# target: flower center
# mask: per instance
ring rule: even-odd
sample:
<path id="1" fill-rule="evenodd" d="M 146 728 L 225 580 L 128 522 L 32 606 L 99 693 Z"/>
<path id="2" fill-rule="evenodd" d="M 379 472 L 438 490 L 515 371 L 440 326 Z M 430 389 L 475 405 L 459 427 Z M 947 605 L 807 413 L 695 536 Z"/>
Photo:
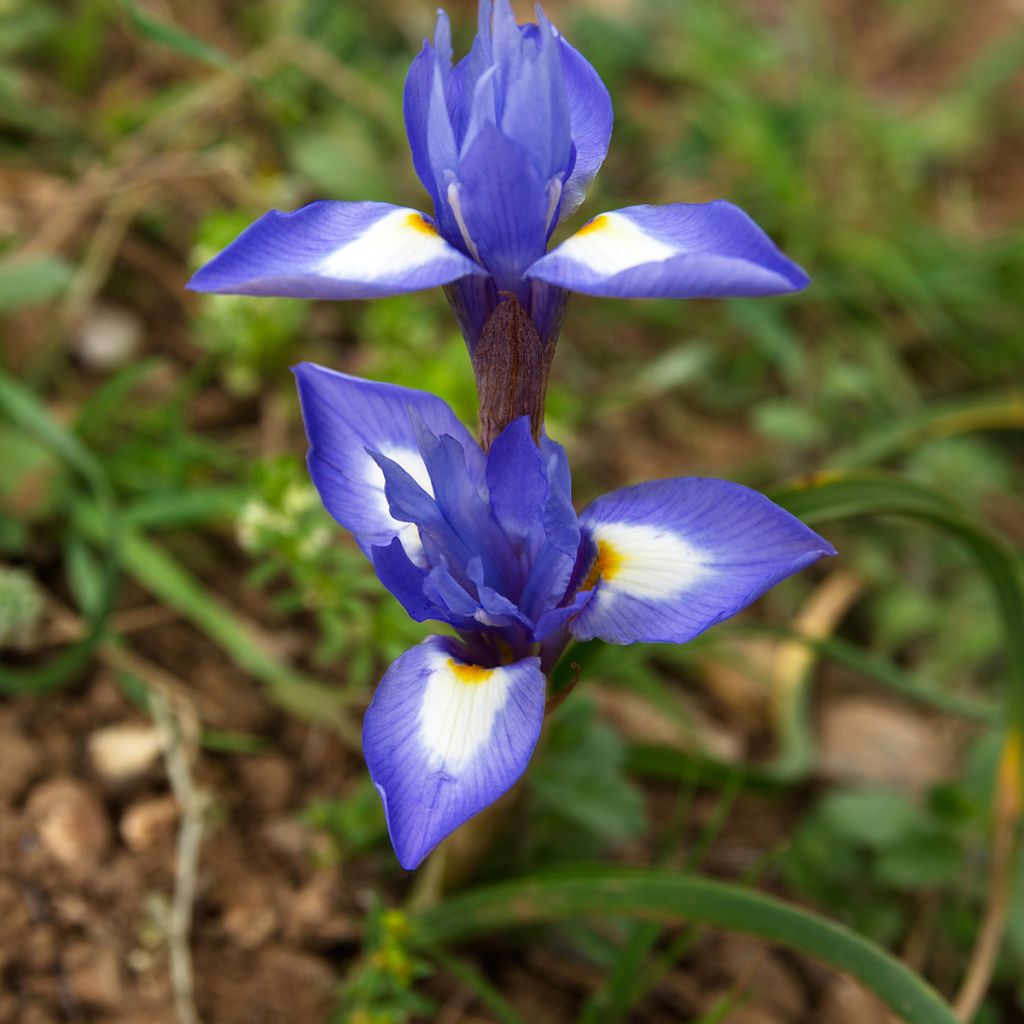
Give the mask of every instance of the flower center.
<path id="1" fill-rule="evenodd" d="M 416 211 L 408 215 L 407 225 L 411 228 L 429 236 L 436 236 L 438 233 L 435 227 Z"/>
<path id="2" fill-rule="evenodd" d="M 621 570 L 624 558 L 620 551 L 605 540 L 597 540 L 597 555 L 580 590 L 592 589 L 600 579 L 610 580 Z"/>
<path id="3" fill-rule="evenodd" d="M 448 665 L 454 677 L 462 684 L 472 686 L 486 682 L 493 675 L 493 670 L 479 666 L 461 663 L 449 658 Z"/>

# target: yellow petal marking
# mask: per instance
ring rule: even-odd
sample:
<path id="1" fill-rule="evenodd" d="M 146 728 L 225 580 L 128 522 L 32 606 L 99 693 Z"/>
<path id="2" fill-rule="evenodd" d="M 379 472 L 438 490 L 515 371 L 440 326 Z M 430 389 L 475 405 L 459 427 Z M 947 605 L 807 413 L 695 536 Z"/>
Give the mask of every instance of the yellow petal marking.
<path id="1" fill-rule="evenodd" d="M 494 670 L 479 666 L 466 664 L 457 662 L 449 657 L 448 665 L 453 675 L 459 682 L 469 686 L 478 685 L 487 681 L 492 675 Z"/>
<path id="2" fill-rule="evenodd" d="M 586 590 L 593 588 L 599 580 L 611 581 L 621 569 L 625 560 L 624 555 L 611 544 L 603 540 L 597 540 L 597 554 L 581 589 Z"/>
<path id="3" fill-rule="evenodd" d="M 576 232 L 575 237 L 579 238 L 602 230 L 608 226 L 608 220 L 607 216 L 602 214 L 596 217 L 586 224 Z"/>
<path id="4" fill-rule="evenodd" d="M 437 229 L 420 214 L 416 212 L 409 213 L 407 221 L 407 226 L 417 231 L 427 235 L 434 236 L 438 235 Z"/>

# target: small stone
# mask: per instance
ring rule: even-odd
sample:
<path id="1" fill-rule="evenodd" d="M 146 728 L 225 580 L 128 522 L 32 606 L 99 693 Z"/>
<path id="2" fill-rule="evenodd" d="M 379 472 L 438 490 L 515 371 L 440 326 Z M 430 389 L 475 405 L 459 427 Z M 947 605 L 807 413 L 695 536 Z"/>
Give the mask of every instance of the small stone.
<path id="1" fill-rule="evenodd" d="M 110 825 L 105 808 L 93 791 L 77 780 L 66 778 L 55 778 L 39 784 L 30 793 L 26 809 L 29 818 L 33 823 L 43 848 L 64 867 L 87 870 L 95 865 L 107 850 L 111 837 Z"/>
<path id="2" fill-rule="evenodd" d="M 896 787 L 916 794 L 948 777 L 953 770 L 954 750 L 947 731 L 936 727 L 935 718 L 868 696 L 849 696 L 826 703 L 821 715 L 819 755 L 819 771 L 825 778 L 841 782 Z"/>
<path id="3" fill-rule="evenodd" d="M 311 856 L 314 844 L 314 837 L 310 830 L 300 821 L 290 816 L 279 816 L 266 821 L 260 828 L 261 835 L 269 847 L 279 854 L 295 860 L 304 860 Z"/>
<path id="4" fill-rule="evenodd" d="M 159 733 L 153 725 L 139 723 L 120 723 L 101 728 L 92 733 L 88 741 L 88 755 L 90 763 L 100 778 L 112 785 L 121 785 L 143 776 L 153 768 L 161 754 L 163 744 Z"/>
<path id="5" fill-rule="evenodd" d="M 0 803 L 12 803 L 18 799 L 41 768 L 42 752 L 39 745 L 27 739 L 16 731 L 5 730 L 0 753 Z"/>
<path id="6" fill-rule="evenodd" d="M 138 801 L 127 808 L 122 815 L 119 826 L 121 837 L 130 850 L 136 853 L 144 852 L 170 840 L 174 833 L 179 815 L 179 805 L 174 797 L 168 795 Z"/>
<path id="7" fill-rule="evenodd" d="M 77 355 L 88 368 L 101 372 L 109 372 L 124 365 L 135 356 L 140 349 L 144 334 L 143 322 L 135 313 L 123 307 L 102 303 L 94 306 L 87 312 L 73 338 L 73 346 Z"/>
<path id="8" fill-rule="evenodd" d="M 79 941 L 69 945 L 62 958 L 62 966 L 72 992 L 77 1000 L 87 1006 L 99 1009 L 115 1009 L 120 1005 L 123 995 L 123 989 L 120 958 L 116 949 L 110 945 L 97 945 L 92 942 Z"/>
<path id="9" fill-rule="evenodd" d="M 293 942 L 331 945 L 340 942 L 357 940 L 359 930 L 350 916 L 342 912 L 338 905 L 339 894 L 343 891 L 340 875 L 336 869 L 328 869 L 319 872 L 304 886 L 290 894 L 286 908 L 285 937 Z"/>

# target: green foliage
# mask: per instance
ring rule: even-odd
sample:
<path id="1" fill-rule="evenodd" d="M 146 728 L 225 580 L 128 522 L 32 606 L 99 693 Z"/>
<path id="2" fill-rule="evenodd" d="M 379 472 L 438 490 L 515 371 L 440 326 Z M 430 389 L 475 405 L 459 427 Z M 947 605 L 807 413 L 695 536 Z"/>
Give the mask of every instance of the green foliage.
<path id="1" fill-rule="evenodd" d="M 425 635 L 425 628 L 411 621 L 396 600 L 382 590 L 367 559 L 348 538 L 343 536 L 322 506 L 301 462 L 291 455 L 259 464 L 254 471 L 253 491 L 238 515 L 237 530 L 239 542 L 254 562 L 249 578 L 252 584 L 272 591 L 274 604 L 283 614 L 312 613 L 317 623 L 318 642 L 311 655 L 317 666 L 345 663 L 347 685 L 355 690 L 372 684 L 379 669 Z"/>
<path id="2" fill-rule="evenodd" d="M 0 316 L 17 308 L 47 301 L 63 293 L 71 280 L 72 270 L 62 261 L 51 258 L 40 258 L 29 262 L 0 265 Z"/>
<path id="3" fill-rule="evenodd" d="M 433 973 L 428 963 L 410 949 L 410 922 L 402 911 L 384 909 L 376 903 L 367 917 L 363 943 L 363 956 L 342 987 L 337 1007 L 329 1019 L 329 1024 L 405 1024 L 414 1017 L 434 1013 L 434 1004 L 414 991 L 415 982 Z"/>
<path id="4" fill-rule="evenodd" d="M 534 771 L 528 776 L 531 822 L 529 830 L 530 859 L 537 864 L 596 855 L 606 845 L 638 837 L 647 828 L 643 795 L 627 777 L 625 767 L 625 745 L 619 735 L 596 717 L 592 704 L 581 695 L 564 703 L 548 722 L 548 732 Z"/>
<path id="5" fill-rule="evenodd" d="M 971 756 L 972 769 L 963 780 L 935 786 L 921 799 L 890 789 L 837 790 L 823 795 L 802 820 L 781 863 L 785 880 L 793 890 L 805 894 L 859 931 L 887 944 L 898 940 L 908 926 L 916 893 L 943 891 L 957 896 L 940 902 L 939 944 L 955 946 L 963 936 L 962 921 L 965 907 L 975 908 L 968 914 L 979 914 L 987 892 L 987 878 L 973 869 L 989 827 L 998 733 L 992 733 L 977 744 Z"/>
<path id="6" fill-rule="evenodd" d="M 268 381 L 276 382 L 284 377 L 290 363 L 297 359 L 297 350 L 309 313 L 309 304 L 298 300 L 227 295 L 201 295 L 195 323 L 195 338 L 213 354 L 228 388 L 238 395 L 253 395 Z M 233 210 L 210 215 L 201 227 L 192 257 L 192 264 L 197 267 L 209 260 L 236 237 L 254 219 L 248 213 Z"/>
<path id="7" fill-rule="evenodd" d="M 23 646 L 40 622 L 44 609 L 44 600 L 39 588 L 32 576 L 25 571 L 0 565 L 0 648 Z"/>
<path id="8" fill-rule="evenodd" d="M 624 915 L 667 920 L 682 918 L 736 930 L 790 946 L 853 974 L 910 1024 L 954 1024 L 956 1018 L 939 996 L 912 971 L 867 940 L 810 912 L 739 887 L 666 870 L 579 866 L 471 890 L 419 915 L 414 921 L 413 939 L 419 947 L 468 939 L 517 927 L 596 914 L 613 918 Z"/>
<path id="9" fill-rule="evenodd" d="M 133 641 L 110 635 L 118 572 L 190 623 L 289 712 L 336 726 L 357 744 L 354 713 L 387 663 L 431 628 L 412 624 L 316 501 L 306 475 L 287 365 L 306 358 L 440 394 L 472 425 L 476 398 L 465 346 L 438 291 L 355 305 L 180 294 L 173 267 L 198 266 L 268 207 L 293 208 L 314 197 L 424 203 L 402 134 L 400 88 L 410 54 L 430 27 L 431 8 L 310 0 L 192 8 L 103 1 L 6 0 L 0 4 L 0 153 L 5 161 L 0 241 L 0 311 L 30 342 L 5 333 L 3 354 L 23 380 L 0 379 L 0 551 L 21 569 L 0 571 L 0 635 L 22 635 L 39 616 L 40 586 L 75 604 L 88 637 L 24 674 L 0 667 L 0 690 L 35 695 L 79 678 L 97 644 Z M 648 1 L 559 12 L 565 30 L 609 82 L 617 113 L 612 152 L 579 217 L 630 203 L 731 199 L 746 207 L 813 275 L 812 287 L 794 298 L 716 303 L 617 303 L 574 297 L 553 371 L 547 424 L 571 449 L 579 504 L 607 488 L 647 477 L 699 472 L 765 486 L 825 469 L 889 471 L 885 479 L 837 479 L 788 492 L 795 512 L 816 517 L 867 588 L 838 634 L 808 646 L 857 685 L 882 687 L 978 728 L 1024 719 L 1019 533 L 1021 394 L 1024 250 L 1012 160 L 1022 123 L 1012 84 L 1024 56 L 1024 31 L 1011 25 L 975 41 L 954 6 L 897 2 L 872 12 L 870 29 L 824 6 Z M 782 748 L 790 761 L 724 763 L 705 751 L 626 743 L 577 693 L 559 710 L 526 784 L 511 842 L 480 873 L 644 850 L 640 840 L 677 837 L 695 786 L 749 798 L 768 793 L 800 817 L 780 870 L 790 893 L 898 949 L 921 902 L 940 906 L 929 964 L 954 975 L 974 942 L 985 895 L 998 732 L 975 741 L 961 777 L 916 799 L 892 791 L 813 789 L 813 721 L 803 700 L 747 749 Z M 602 917 L 601 927 L 559 932 L 611 976 L 597 1019 L 626 1019 L 646 987 L 621 980 L 660 959 L 674 963 L 659 923 L 623 928 L 607 919 L 676 910 L 737 929 L 765 919 L 759 898 L 675 875 L 623 879 L 567 870 L 562 882 L 472 894 L 417 921 L 416 955 L 401 918 L 375 908 L 368 917 L 365 954 L 342 997 L 335 1021 L 395 1023 L 435 1013 L 415 992 L 429 956 L 503 1022 L 516 1016 L 482 972 L 436 945 L 469 934 L 492 897 L 491 931 L 577 912 Z M 735 634 L 794 640 L 782 626 L 811 591 L 811 575 L 770 594 L 754 617 L 679 650 L 577 648 L 584 676 L 629 689 L 680 728 L 689 727 L 677 697 Z M 147 356 L 100 381 L 75 359 L 68 309 L 94 286 L 102 299 L 131 305 L 147 325 Z M 367 781 L 305 812 L 341 861 L 386 848 L 381 809 Z M 800 948 L 825 949 L 933 1024 L 946 1012 L 876 952 L 786 915 Z M 999 973 L 1002 1000 L 1024 1004 L 1024 863 L 1019 866 Z M 316 680 L 290 663 L 232 603 L 242 584 L 263 612 L 262 632 L 301 631 Z M 637 780 L 678 790 L 679 821 L 658 822 Z M 256 418 L 287 427 L 291 455 L 261 460 Z M 208 750 L 258 750 L 266 739 L 205 729 Z M 68 214 L 84 218 L 47 249 Z M 454 18 L 457 47 L 468 40 L 468 19 Z M 543 955 L 544 933 L 531 933 L 532 955 Z"/>
<path id="10" fill-rule="evenodd" d="M 186 56 L 200 60 L 222 68 L 232 67 L 232 62 L 222 51 L 182 29 L 153 17 L 141 10 L 134 0 L 121 0 L 133 27 L 146 38 Z"/>
<path id="11" fill-rule="evenodd" d="M 304 814 L 304 821 L 311 827 L 326 833 L 331 840 L 335 857 L 341 861 L 350 855 L 381 844 L 386 838 L 386 825 L 379 795 L 369 777 L 362 780 L 351 793 L 343 797 L 330 797 L 316 801 L 307 808 Z"/>
<path id="12" fill-rule="evenodd" d="M 471 425 L 476 422 L 476 392 L 465 343 L 452 321 L 451 314 L 439 293 L 402 296 L 368 304 L 362 309 L 358 329 L 359 336 L 375 339 L 365 350 L 366 367 L 360 369 L 368 376 L 428 391 L 438 395 L 450 404 L 461 420 Z"/>

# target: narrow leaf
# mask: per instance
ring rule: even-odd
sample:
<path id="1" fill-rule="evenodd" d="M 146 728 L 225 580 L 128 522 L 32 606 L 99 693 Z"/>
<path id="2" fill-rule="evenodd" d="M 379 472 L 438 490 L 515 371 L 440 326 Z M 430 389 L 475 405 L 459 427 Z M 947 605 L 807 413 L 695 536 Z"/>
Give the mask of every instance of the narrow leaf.
<path id="1" fill-rule="evenodd" d="M 593 915 L 635 917 L 658 920 L 686 919 L 749 934 L 800 951 L 858 979 L 909 1024 L 956 1024 L 956 1017 L 940 996 L 922 979 L 887 952 L 849 930 L 808 911 L 735 885 L 659 870 L 614 867 L 579 867 L 517 879 L 463 893 L 413 919 L 413 939 L 421 948 L 453 943 L 518 927 Z"/>

